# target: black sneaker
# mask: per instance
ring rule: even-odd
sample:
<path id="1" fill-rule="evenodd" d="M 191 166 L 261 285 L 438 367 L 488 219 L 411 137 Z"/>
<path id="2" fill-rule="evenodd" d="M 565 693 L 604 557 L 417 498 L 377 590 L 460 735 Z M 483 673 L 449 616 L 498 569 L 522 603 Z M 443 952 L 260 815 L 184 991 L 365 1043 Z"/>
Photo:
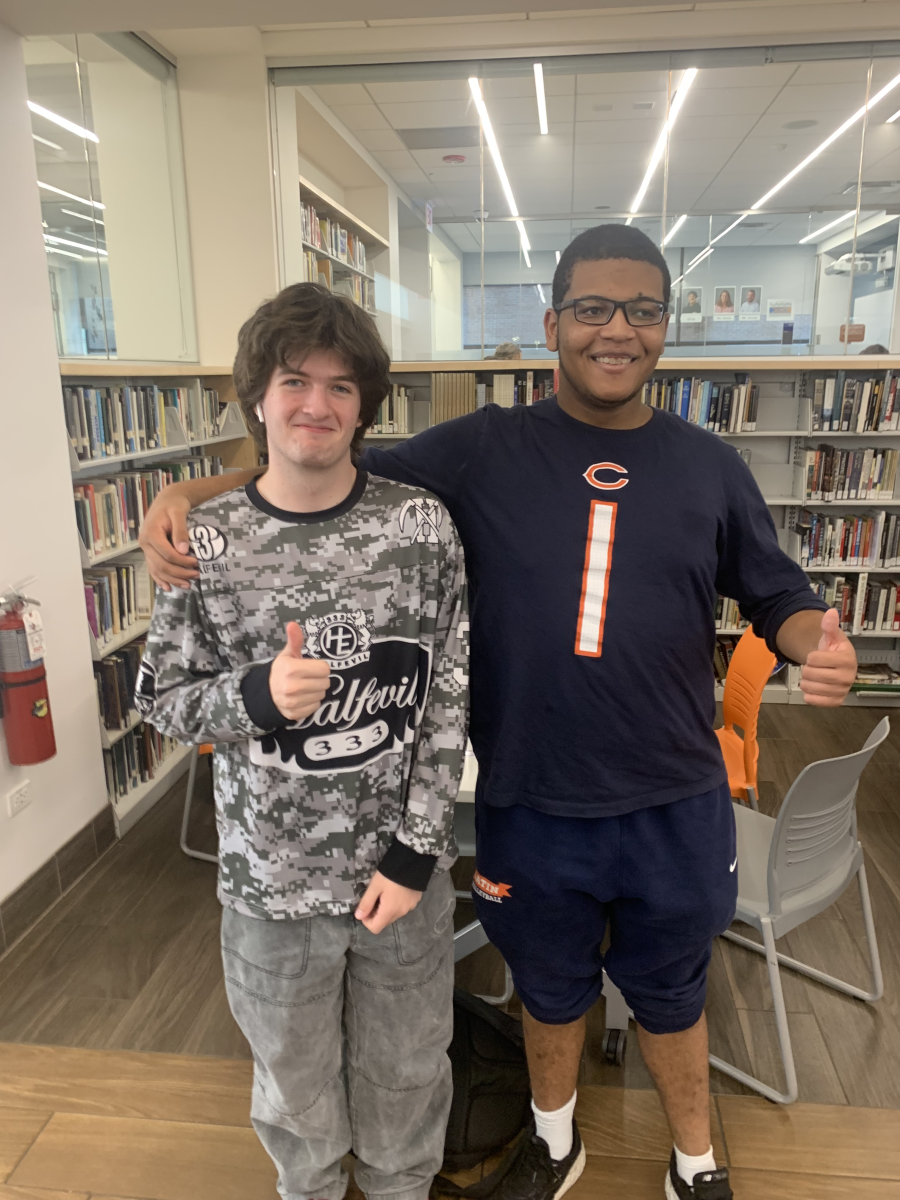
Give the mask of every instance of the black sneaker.
<path id="1" fill-rule="evenodd" d="M 477 1184 L 478 1196 L 486 1200 L 559 1200 L 576 1182 L 584 1170 L 586 1158 L 577 1125 L 573 1119 L 573 1145 L 567 1157 L 559 1161 L 551 1159 L 547 1143 L 536 1134 L 533 1118 L 507 1158 L 492 1173 Z"/>
<path id="2" fill-rule="evenodd" d="M 713 1171 L 706 1171 L 695 1174 L 692 1185 L 687 1184 L 678 1173 L 675 1154 L 673 1148 L 665 1184 L 665 1192 L 666 1200 L 733 1200 L 733 1193 L 728 1181 L 729 1175 L 727 1168 L 719 1168 Z"/>

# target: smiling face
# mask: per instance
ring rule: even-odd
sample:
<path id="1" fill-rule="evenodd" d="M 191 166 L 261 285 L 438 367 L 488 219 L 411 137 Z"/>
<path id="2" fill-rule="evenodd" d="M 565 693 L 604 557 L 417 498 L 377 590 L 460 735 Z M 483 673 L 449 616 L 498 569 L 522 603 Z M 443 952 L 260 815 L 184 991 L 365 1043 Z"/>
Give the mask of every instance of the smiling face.
<path id="1" fill-rule="evenodd" d="M 638 327 L 629 326 L 622 310 L 617 310 L 607 325 L 598 326 L 578 322 L 570 308 L 558 314 L 551 309 L 544 317 L 548 348 L 559 352 L 560 372 L 583 405 L 596 411 L 609 411 L 620 407 L 636 395 L 653 372 L 664 348 L 669 319 L 668 312 L 660 324 Z M 664 303 L 662 272 L 650 263 L 626 259 L 601 259 L 576 263 L 564 300 L 585 296 L 599 296 L 615 300 L 652 299 Z"/>
<path id="2" fill-rule="evenodd" d="M 754 289 L 749 289 L 746 293 L 746 302 L 751 303 L 755 302 L 756 294 Z"/>
<path id="3" fill-rule="evenodd" d="M 309 470 L 329 470 L 345 458 L 349 459 L 351 442 L 360 423 L 360 389 L 341 356 L 334 351 L 312 351 L 293 371 L 279 366 L 274 370 L 261 404 L 270 457 Z"/>

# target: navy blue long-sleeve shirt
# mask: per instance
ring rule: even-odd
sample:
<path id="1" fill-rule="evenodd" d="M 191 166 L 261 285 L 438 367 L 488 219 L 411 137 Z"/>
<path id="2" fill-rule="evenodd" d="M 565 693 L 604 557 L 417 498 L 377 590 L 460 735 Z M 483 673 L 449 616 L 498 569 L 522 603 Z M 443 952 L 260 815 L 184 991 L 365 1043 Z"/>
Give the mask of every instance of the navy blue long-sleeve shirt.
<path id="1" fill-rule="evenodd" d="M 491 805 L 524 804 L 545 812 L 579 817 L 615 815 L 704 793 L 727 777 L 713 728 L 716 593 L 734 598 L 773 651 L 778 628 L 795 611 L 826 608 L 810 591 L 804 572 L 779 547 L 770 513 L 746 464 L 728 443 L 659 409 L 643 427 L 629 430 L 600 429 L 572 418 L 553 399 L 530 406 L 486 406 L 473 414 L 441 424 L 392 449 L 367 449 L 361 465 L 375 474 L 427 488 L 444 502 L 462 537 L 470 583 L 471 739 L 478 760 L 480 794 Z"/>

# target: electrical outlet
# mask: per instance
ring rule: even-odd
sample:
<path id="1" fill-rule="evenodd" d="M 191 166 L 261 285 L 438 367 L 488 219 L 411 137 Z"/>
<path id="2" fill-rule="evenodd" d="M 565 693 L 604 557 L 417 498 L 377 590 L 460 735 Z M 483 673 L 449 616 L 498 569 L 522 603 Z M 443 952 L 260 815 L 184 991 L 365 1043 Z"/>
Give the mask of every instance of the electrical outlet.
<path id="1" fill-rule="evenodd" d="M 7 804 L 9 816 L 13 817 L 17 815 L 31 804 L 31 798 L 29 794 L 29 789 L 30 781 L 26 779 L 14 789 L 7 794 Z"/>

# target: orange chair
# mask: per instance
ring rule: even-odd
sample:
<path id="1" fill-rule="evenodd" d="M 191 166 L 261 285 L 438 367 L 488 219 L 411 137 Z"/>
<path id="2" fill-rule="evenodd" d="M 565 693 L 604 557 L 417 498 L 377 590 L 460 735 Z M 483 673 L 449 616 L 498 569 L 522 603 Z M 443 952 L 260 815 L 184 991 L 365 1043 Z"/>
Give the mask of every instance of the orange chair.
<path id="1" fill-rule="evenodd" d="M 715 729 L 726 765 L 731 795 L 758 810 L 757 779 L 758 746 L 757 731 L 759 708 L 764 687 L 770 677 L 777 660 L 765 643 L 748 628 L 742 635 L 729 663 L 724 689 L 723 707 L 724 727 Z M 735 725 L 743 731 L 743 737 L 736 731 Z"/>

